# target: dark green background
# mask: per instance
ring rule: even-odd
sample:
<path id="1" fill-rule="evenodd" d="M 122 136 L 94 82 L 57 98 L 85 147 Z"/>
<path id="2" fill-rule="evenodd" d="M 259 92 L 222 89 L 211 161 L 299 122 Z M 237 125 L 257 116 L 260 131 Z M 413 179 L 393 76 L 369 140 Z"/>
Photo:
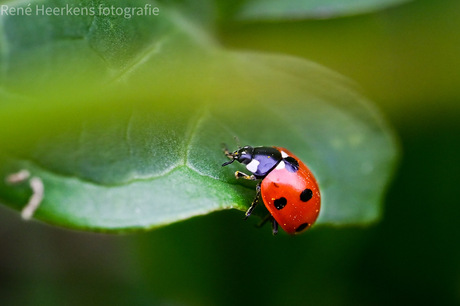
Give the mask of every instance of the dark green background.
<path id="1" fill-rule="evenodd" d="M 460 305 L 460 263 L 459 230 L 460 210 L 458 197 L 460 142 L 460 3 L 456 1 L 415 1 L 406 5 L 369 15 L 317 21 L 236 25 L 228 24 L 221 28 L 220 36 L 224 45 L 234 49 L 253 49 L 293 54 L 316 61 L 356 80 L 394 126 L 400 138 L 403 153 L 399 169 L 388 193 L 381 222 L 370 227 L 356 228 L 319 227 L 301 236 L 291 238 L 284 234 L 272 237 L 268 227 L 254 229 L 257 220 L 242 222 L 242 212 L 225 211 L 189 220 L 147 233 L 118 236 L 71 232 L 32 222 L 21 222 L 17 213 L 1 208 L 0 221 L 0 304 L 104 304 L 233 305 L 237 304 L 350 305 L 425 304 Z"/>

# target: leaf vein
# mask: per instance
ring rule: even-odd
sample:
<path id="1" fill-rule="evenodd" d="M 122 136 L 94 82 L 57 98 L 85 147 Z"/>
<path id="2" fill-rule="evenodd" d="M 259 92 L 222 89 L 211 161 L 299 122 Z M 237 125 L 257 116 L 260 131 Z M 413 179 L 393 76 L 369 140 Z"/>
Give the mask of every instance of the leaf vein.
<path id="1" fill-rule="evenodd" d="M 162 38 L 153 42 L 147 47 L 133 60 L 127 65 L 118 72 L 112 79 L 108 81 L 109 84 L 124 80 L 127 77 L 132 74 L 141 66 L 146 62 L 153 56 L 157 54 L 161 51 L 164 44 L 168 39 L 168 35 L 164 35 Z"/>
<path id="2" fill-rule="evenodd" d="M 35 168 L 39 171 L 57 176 L 68 179 L 74 179 L 81 182 L 98 186 L 109 187 L 118 187 L 131 184 L 136 182 L 140 182 L 153 181 L 161 178 L 165 176 L 186 166 L 182 164 L 176 165 L 166 171 L 158 175 L 152 175 L 148 177 L 136 178 L 127 180 L 117 183 L 103 183 L 87 178 L 82 177 L 77 174 L 66 173 L 49 168 L 38 160 L 31 157 L 24 158 L 18 154 L 4 151 L 0 154 L 8 156 L 6 157 L 10 159 L 17 162 L 18 164 L 29 164 L 33 165 L 29 168 L 24 165 L 21 167 L 33 171 L 31 167 Z M 36 175 L 40 176 L 40 174 L 35 172 Z"/>
<path id="3" fill-rule="evenodd" d="M 195 135 L 198 128 L 202 122 L 207 112 L 205 107 L 201 107 L 197 112 L 195 116 L 191 121 L 187 130 L 186 137 L 185 135 L 184 150 L 184 159 L 183 164 L 188 166 L 190 167 L 191 166 L 189 162 L 189 155 L 191 148 L 192 147 L 190 147 Z"/>

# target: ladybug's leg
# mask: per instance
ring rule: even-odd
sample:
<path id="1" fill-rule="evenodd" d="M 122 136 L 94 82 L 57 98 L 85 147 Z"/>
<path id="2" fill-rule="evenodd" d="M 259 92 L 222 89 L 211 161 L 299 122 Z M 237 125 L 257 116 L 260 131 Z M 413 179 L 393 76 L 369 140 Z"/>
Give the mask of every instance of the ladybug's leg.
<path id="1" fill-rule="evenodd" d="M 235 172 L 235 176 L 237 179 L 241 178 L 249 180 L 256 180 L 258 179 L 254 176 L 256 175 L 248 175 L 242 172 L 238 171 Z"/>
<path id="2" fill-rule="evenodd" d="M 257 205 L 259 201 L 261 192 L 261 189 L 260 184 L 262 183 L 258 183 L 256 187 L 256 195 L 248 210 L 246 211 L 244 219 L 245 220 L 250 216 Z"/>
<path id="3" fill-rule="evenodd" d="M 278 224 L 276 220 L 272 217 L 271 222 L 272 220 L 272 231 L 273 235 L 276 235 L 278 232 Z"/>
<path id="4" fill-rule="evenodd" d="M 267 214 L 267 216 L 256 226 L 261 227 L 269 220 L 270 220 L 272 224 L 272 229 L 273 235 L 276 235 L 278 231 L 278 224 L 276 220 L 275 220 L 271 214 Z"/>
<path id="5" fill-rule="evenodd" d="M 263 227 L 261 226 L 265 225 L 266 222 L 272 218 L 271 214 L 269 212 L 261 221 L 257 226 L 258 227 Z"/>

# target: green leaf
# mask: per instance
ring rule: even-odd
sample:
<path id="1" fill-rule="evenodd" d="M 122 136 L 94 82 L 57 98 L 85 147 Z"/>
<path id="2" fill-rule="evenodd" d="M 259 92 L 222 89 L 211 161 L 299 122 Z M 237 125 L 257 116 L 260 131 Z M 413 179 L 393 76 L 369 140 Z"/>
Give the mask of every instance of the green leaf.
<path id="1" fill-rule="evenodd" d="M 244 144 L 283 146 L 295 153 L 311 168 L 319 182 L 323 198 L 323 206 L 318 223 L 343 224 L 360 224 L 375 221 L 380 214 L 380 202 L 394 166 L 396 151 L 395 140 L 383 119 L 346 79 L 313 63 L 285 56 L 228 51 L 216 45 L 206 32 L 182 14 L 171 9 L 170 13 L 126 23 L 125 17 L 97 17 L 81 33 L 81 39 L 72 40 L 55 32 L 74 32 L 76 20 L 62 15 L 57 19 L 23 19 L 21 25 L 13 18 L 3 19 L 3 40 L 9 45 L 2 57 L 3 71 L 0 111 L 0 178 L 25 169 L 44 183 L 44 197 L 34 215 L 37 219 L 67 227 L 101 231 L 122 231 L 157 227 L 195 216 L 230 208 L 246 210 L 255 193 L 253 182 L 236 181 L 233 174 L 242 165 L 220 166 L 226 159 L 222 152 L 221 142 L 234 146 L 234 135 Z M 0 179 L 0 200 L 20 211 L 31 197 L 31 189 L 27 181 L 16 185 Z M 24 35 L 39 25 L 42 38 Z M 20 53 L 29 68 L 21 64 L 16 52 Z M 131 1 L 130 6 L 140 6 L 142 2 Z"/>
<path id="2" fill-rule="evenodd" d="M 268 0 L 248 0 L 241 1 L 240 5 L 234 14 L 234 19 L 242 21 L 281 20 L 306 19 L 319 19 L 330 18 L 367 13 L 384 9 L 412 1 L 410 0 L 292 0 L 288 1 Z"/>

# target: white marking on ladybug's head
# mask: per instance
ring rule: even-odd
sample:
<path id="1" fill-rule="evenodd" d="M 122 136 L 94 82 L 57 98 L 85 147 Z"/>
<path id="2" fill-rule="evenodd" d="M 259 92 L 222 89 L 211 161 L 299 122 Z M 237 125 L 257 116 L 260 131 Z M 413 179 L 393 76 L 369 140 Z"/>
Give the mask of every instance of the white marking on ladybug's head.
<path id="1" fill-rule="evenodd" d="M 258 168 L 258 167 L 260 163 L 258 160 L 254 159 L 252 159 L 250 163 L 246 165 L 246 168 L 253 173 L 257 172 Z"/>
<path id="2" fill-rule="evenodd" d="M 282 158 L 285 158 L 289 156 L 286 152 L 282 151 L 281 150 L 281 154 Z"/>
<path id="3" fill-rule="evenodd" d="M 285 168 L 285 164 L 284 161 L 281 161 L 276 167 L 275 169 L 280 170 L 284 169 Z"/>

